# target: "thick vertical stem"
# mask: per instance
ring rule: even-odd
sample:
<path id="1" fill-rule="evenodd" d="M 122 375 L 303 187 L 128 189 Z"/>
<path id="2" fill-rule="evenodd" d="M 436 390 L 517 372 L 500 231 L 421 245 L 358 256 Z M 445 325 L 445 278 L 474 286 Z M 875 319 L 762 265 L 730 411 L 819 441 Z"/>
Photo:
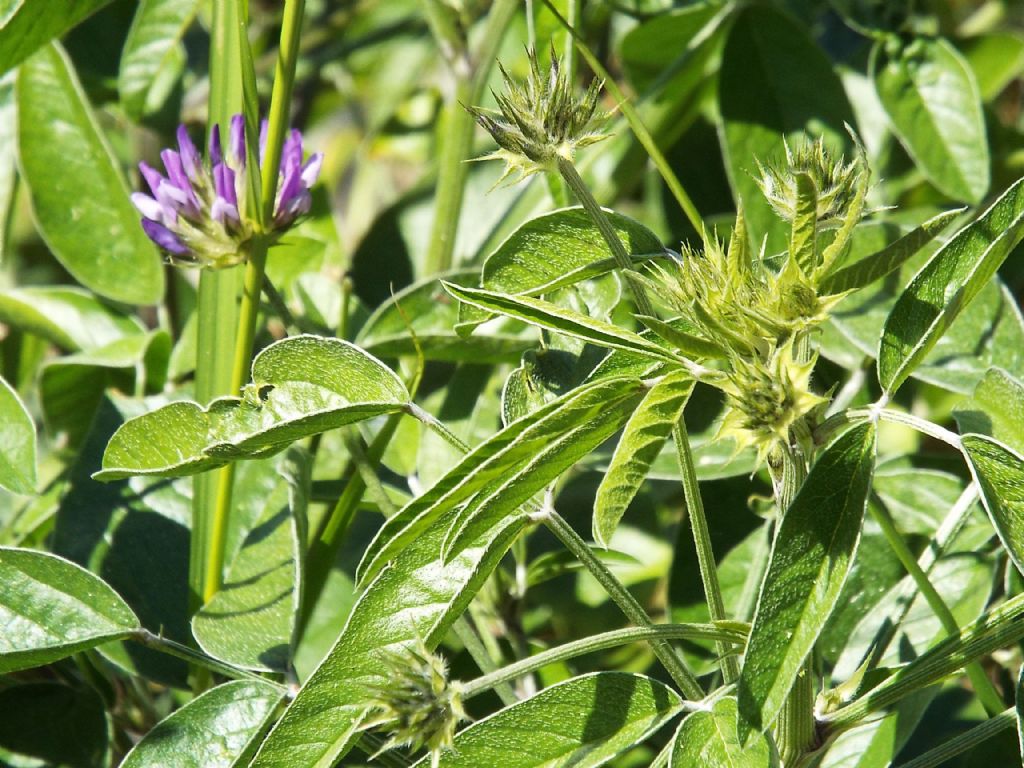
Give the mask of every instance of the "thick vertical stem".
<path id="1" fill-rule="evenodd" d="M 682 477 L 685 502 L 692 529 L 699 567 L 711 621 L 718 621 L 726 619 L 723 599 L 717 575 L 716 563 L 691 450 L 684 422 L 681 417 L 672 430 Z M 717 644 L 724 681 L 728 684 L 739 678 L 739 664 L 728 643 Z"/>

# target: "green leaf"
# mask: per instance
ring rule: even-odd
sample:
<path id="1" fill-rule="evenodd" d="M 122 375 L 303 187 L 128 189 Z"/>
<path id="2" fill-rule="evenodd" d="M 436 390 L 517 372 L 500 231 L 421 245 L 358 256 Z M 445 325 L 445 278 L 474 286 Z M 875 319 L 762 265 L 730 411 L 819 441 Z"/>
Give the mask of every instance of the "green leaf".
<path id="1" fill-rule="evenodd" d="M 960 208 L 943 212 L 929 219 L 913 230 L 879 251 L 863 258 L 848 266 L 838 270 L 823 279 L 820 286 L 821 295 L 833 295 L 860 288 L 882 278 L 898 269 L 932 240 L 951 222 L 967 209 Z"/>
<path id="2" fill-rule="evenodd" d="M 18 81 L 18 130 L 21 171 L 29 190 L 33 213 L 44 240 L 63 266 L 84 286 L 107 298 L 131 304 L 155 304 L 162 298 L 164 287 L 163 266 L 158 252 L 139 226 L 140 216 L 130 201 L 128 187 L 103 136 L 67 56 L 57 45 L 50 45 L 21 65 Z"/>
<path id="3" fill-rule="evenodd" d="M 95 689 L 89 686 L 74 688 L 51 682 L 36 682 L 10 686 L 0 692 L 0 749 L 25 757 L 43 761 L 48 766 L 60 766 L 64 768 L 93 768 L 108 764 L 108 724 L 103 701 Z"/>
<path id="4" fill-rule="evenodd" d="M 674 739 L 670 763 L 671 768 L 768 768 L 777 768 L 780 764 L 778 755 L 767 738 L 760 733 L 745 747 L 741 746 L 736 736 L 737 705 L 734 697 L 724 697 L 715 701 L 711 709 L 694 712 L 686 717 L 681 724 Z"/>
<path id="5" fill-rule="evenodd" d="M 15 85 L 16 79 L 16 71 L 0 76 L 0 222 L 4 222 L 0 227 L 0 231 L 4 232 L 4 237 L 0 239 L 0 263 L 3 262 L 7 246 L 7 223 L 11 218 L 12 207 L 15 201 L 16 161 L 16 126 L 17 122 Z"/>
<path id="6" fill-rule="evenodd" d="M 388 568 L 379 573 L 356 604 L 345 627 L 332 650 L 301 689 L 256 756 L 253 768 L 301 768 L 332 765 L 350 748 L 368 708 L 368 686 L 388 683 L 386 654 L 422 641 L 429 648 L 435 647 L 497 565 L 523 526 L 522 520 L 505 520 L 447 564 L 440 558 L 441 544 L 455 518 L 454 510 L 447 513 L 400 552 Z"/>
<path id="7" fill-rule="evenodd" d="M 617 393 L 608 393 L 606 387 L 599 386 L 592 390 L 584 390 L 583 395 L 572 400 L 574 417 L 569 428 L 560 434 L 550 434 L 546 444 L 536 446 L 526 460 L 490 482 L 464 507 L 444 543 L 444 552 L 446 559 L 458 553 L 482 533 L 513 512 L 619 430 L 640 403 L 644 392 L 638 381 L 620 381 Z"/>
<path id="8" fill-rule="evenodd" d="M 723 358 L 728 357 L 725 349 L 715 343 L 688 332 L 694 328 L 690 323 L 681 318 L 666 322 L 654 317 L 643 315 L 637 315 L 637 319 L 645 325 L 651 331 L 684 355 L 696 358 Z"/>
<path id="9" fill-rule="evenodd" d="M 457 299 L 479 308 L 516 318 L 528 323 L 592 343 L 599 346 L 632 352 L 661 360 L 680 362 L 678 358 L 665 349 L 639 335 L 605 322 L 568 310 L 546 301 L 525 296 L 511 296 L 484 290 L 460 287 L 449 283 L 443 283 L 446 290 Z"/>
<path id="10" fill-rule="evenodd" d="M 478 768 L 482 766 L 500 766 L 504 768 L 588 768 L 602 765 L 644 740 L 680 712 L 682 703 L 677 693 L 663 684 L 644 676 L 615 672 L 599 672 L 577 677 L 551 686 L 530 698 L 519 702 L 467 727 L 456 736 L 452 749 L 441 752 L 438 768 Z M 420 768 L 431 765 L 428 755 L 414 765 Z"/>
<path id="11" fill-rule="evenodd" d="M 631 397 L 639 399 L 642 388 L 638 379 L 604 379 L 579 388 L 513 422 L 469 453 L 430 489 L 412 501 L 386 522 L 366 550 L 357 572 L 357 579 L 361 584 L 376 574 L 394 556 L 413 541 L 446 510 L 450 510 L 521 469 L 553 442 L 572 432 L 584 418 L 591 418 L 596 407 L 603 403 L 621 403 Z"/>
<path id="12" fill-rule="evenodd" d="M 666 375 L 650 389 L 627 423 L 597 492 L 594 509 L 593 530 L 595 541 L 607 547 L 610 538 L 630 503 L 645 480 L 650 466 L 678 421 L 693 389 L 693 380 L 685 372 L 676 371 Z"/>
<path id="13" fill-rule="evenodd" d="M 870 66 L 879 98 L 888 116 L 894 133 L 918 167 L 937 188 L 954 199 L 977 203 L 985 196 L 990 184 L 990 162 L 985 124 L 978 85 L 967 63 L 947 40 L 916 37 L 902 49 L 897 38 L 877 45 L 873 52 Z"/>
<path id="14" fill-rule="evenodd" d="M 84 289 L 68 287 L 35 287 L 31 286 L 0 291 L 0 321 L 25 332 L 34 334 L 70 351 L 86 350 L 107 345 L 128 336 L 142 335 L 145 330 L 139 320 L 112 310 Z"/>
<path id="15" fill-rule="evenodd" d="M 223 465 L 234 459 L 261 457 L 301 438 L 405 407 L 410 400 L 403 384 L 390 369 L 354 345 L 341 340 L 309 336 L 296 336 L 268 346 L 252 362 L 252 382 L 243 398 L 218 398 L 206 410 L 193 401 L 175 402 L 125 423 L 113 436 L 104 455 L 103 469 L 94 476 L 104 482 L 134 475 L 177 476 L 193 474 Z"/>
<path id="16" fill-rule="evenodd" d="M 264 511 L 249 532 L 230 566 L 224 586 L 201 608 L 192 621 L 193 634 L 202 649 L 211 655 L 235 666 L 259 671 L 286 672 L 290 667 L 295 641 L 296 622 L 302 591 L 304 545 L 307 535 L 306 507 L 311 467 L 309 453 L 293 446 L 274 467 L 280 480 L 264 501 Z"/>
<path id="17" fill-rule="evenodd" d="M 776 536 L 758 602 L 738 688 L 740 742 L 746 742 L 749 733 L 760 733 L 771 727 L 838 599 L 856 553 L 868 497 L 875 450 L 875 427 L 870 422 L 853 427 L 834 441 L 817 460 L 789 510 L 785 512 Z"/>
<path id="18" fill-rule="evenodd" d="M 0 376 L 0 486 L 14 493 L 32 496 L 36 491 L 36 434 L 34 422 L 15 390 Z"/>
<path id="19" fill-rule="evenodd" d="M 154 106 L 148 102 L 158 76 L 174 64 L 181 40 L 196 14 L 198 0 L 141 0 L 137 9 L 122 52 L 118 81 L 118 89 L 121 103 L 129 117 L 137 120 Z"/>
<path id="20" fill-rule="evenodd" d="M 7 0 L 0 10 L 0 73 L 4 73 L 20 63 L 38 49 L 58 37 L 107 4 L 111 0 L 79 0 L 55 13 L 54 8 L 47 3 L 34 0 Z"/>
<path id="21" fill-rule="evenodd" d="M 977 81 L 982 98 L 986 103 L 991 102 L 1015 79 L 1024 71 L 1024 37 L 1013 31 L 999 30 L 987 34 L 960 40 L 958 44 Z"/>
<path id="22" fill-rule="evenodd" d="M 790 258 L 793 258 L 803 274 L 808 277 L 813 274 L 817 265 L 817 220 L 818 192 L 813 178 L 806 173 L 796 173 L 795 178 L 795 187 L 797 196 L 795 214 L 792 224 L 789 248 Z"/>
<path id="23" fill-rule="evenodd" d="M 126 637 L 139 627 L 138 620 L 122 599 L 103 581 L 77 565 L 54 555 L 30 550 L 0 547 L 0 582 L 5 586 L 0 595 L 0 619 L 6 629 L 0 635 L 0 674 L 43 665 L 106 642 Z"/>
<path id="24" fill-rule="evenodd" d="M 1008 255 L 1024 236 L 1024 178 L 1005 192 L 983 215 L 960 231 L 923 267 L 897 301 L 885 324 L 879 347 L 878 360 L 879 381 L 888 393 L 893 393 L 924 358 L 960 313 L 988 283 Z"/>
<path id="25" fill-rule="evenodd" d="M 982 435 L 969 434 L 962 437 L 962 445 L 973 475 L 978 485 L 984 505 L 1005 549 L 1018 569 L 1024 574 L 1024 456 L 998 441 Z"/>
<path id="26" fill-rule="evenodd" d="M 957 406 L 954 415 L 961 433 L 978 433 L 992 437 L 1019 453 L 1024 453 L 1024 383 L 1000 368 L 990 368 L 975 389 L 973 396 L 967 401 Z"/>
<path id="27" fill-rule="evenodd" d="M 156 765 L 165 768 L 231 768 L 245 765 L 245 759 L 255 747 L 256 740 L 268 725 L 282 697 L 282 688 L 266 683 L 247 680 L 229 682 L 205 692 L 155 725 L 122 761 L 121 768 L 149 768 Z"/>
<path id="28" fill-rule="evenodd" d="M 436 276 L 404 288 L 378 307 L 359 331 L 357 343 L 372 354 L 384 358 L 415 355 L 417 342 L 426 359 L 480 363 L 515 362 L 525 350 L 534 346 L 534 340 L 522 334 L 522 326 L 506 321 L 500 328 L 465 336 L 458 334 L 454 329 L 459 317 L 459 304 L 450 297 Z M 458 284 L 476 283 L 479 269 L 446 274 L 445 279 Z"/>
<path id="29" fill-rule="evenodd" d="M 757 170 L 756 161 L 771 162 L 784 156 L 783 140 L 802 141 L 806 134 L 821 135 L 829 146 L 836 149 L 849 148 L 849 138 L 843 124 L 854 124 L 854 117 L 843 88 L 830 60 L 807 34 L 806 27 L 766 4 L 751 4 L 736 14 L 723 51 L 718 90 L 718 102 L 723 124 L 720 134 L 727 169 L 735 197 L 741 201 L 753 244 L 760 246 L 763 235 L 769 234 L 768 254 L 785 249 L 788 234 L 760 191 L 752 175 Z"/>

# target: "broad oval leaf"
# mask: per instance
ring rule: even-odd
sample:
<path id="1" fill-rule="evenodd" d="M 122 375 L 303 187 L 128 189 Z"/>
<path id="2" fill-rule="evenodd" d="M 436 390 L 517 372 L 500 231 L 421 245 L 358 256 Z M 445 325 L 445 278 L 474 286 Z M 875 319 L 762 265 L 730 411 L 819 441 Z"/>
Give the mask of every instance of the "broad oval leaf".
<path id="1" fill-rule="evenodd" d="M 971 398 L 955 408 L 954 413 L 961 434 L 976 433 L 992 437 L 1018 453 L 1024 453 L 1024 383 L 1003 369 L 995 367 L 988 370 L 975 389 Z"/>
<path id="2" fill-rule="evenodd" d="M 737 705 L 734 697 L 724 697 L 715 701 L 711 709 L 694 712 L 686 717 L 678 729 L 674 739 L 669 768 L 777 768 L 780 764 L 778 755 L 767 738 L 763 734 L 759 734 L 743 748 L 736 737 Z"/>
<path id="3" fill-rule="evenodd" d="M 282 458 L 276 469 L 280 480 L 263 502 L 263 512 L 248 533 L 230 567 L 223 587 L 201 608 L 192 621 L 193 634 L 202 649 L 211 655 L 235 666 L 259 671 L 286 672 L 290 667 L 295 640 L 296 618 L 302 593 L 303 557 L 307 535 L 306 510 L 311 468 L 309 453 L 294 446 Z"/>
<path id="4" fill-rule="evenodd" d="M 529 699 L 518 702 L 466 728 L 457 735 L 452 748 L 439 754 L 438 768 L 478 768 L 482 766 L 500 766 L 506 768 L 591 768 L 603 765 L 645 739 L 681 711 L 682 702 L 678 694 L 666 685 L 644 676 L 617 672 L 599 672 L 581 676 L 550 686 Z M 432 763 L 429 755 L 416 763 L 417 768 L 426 768 Z"/>
<path id="5" fill-rule="evenodd" d="M 693 387 L 693 379 L 683 371 L 676 371 L 666 375 L 650 389 L 627 423 L 597 492 L 594 509 L 593 530 L 595 540 L 606 547 L 614 531 L 630 503 L 645 480 L 649 469 L 681 415 Z"/>
<path id="6" fill-rule="evenodd" d="M 112 0 L 78 0 L 57 12 L 48 3 L 29 0 L 8 0 L 0 11 L 0 73 L 4 73 L 17 65 L 46 43 L 57 38 L 107 4 Z"/>
<path id="7" fill-rule="evenodd" d="M 237 459 L 261 457 L 301 438 L 384 413 L 395 412 L 407 406 L 410 397 L 396 373 L 354 345 L 341 340 L 309 336 L 297 336 L 274 343 L 256 356 L 252 368 L 252 382 L 243 398 L 218 398 L 206 410 L 193 401 L 175 402 L 127 422 L 113 435 L 104 454 L 103 469 L 93 477 L 105 481 L 136 475 L 181 476 L 205 471 Z"/>
<path id="8" fill-rule="evenodd" d="M 36 490 L 36 430 L 32 419 L 14 389 L 0 376 L 0 486 L 14 493 L 28 495 L 34 494 Z"/>
<path id="9" fill-rule="evenodd" d="M 357 571 L 357 581 L 363 582 L 374 575 L 405 546 L 412 542 L 422 531 L 446 511 L 483 492 L 486 488 L 501 483 L 510 473 L 517 473 L 553 441 L 572 431 L 583 418 L 588 418 L 605 403 L 621 402 L 630 395 L 639 398 L 642 388 L 637 379 L 605 379 L 577 389 L 512 423 L 469 453 L 430 489 L 412 501 L 386 522 L 368 547 Z"/>
<path id="10" fill-rule="evenodd" d="M 68 57 L 57 45 L 50 45 L 21 65 L 18 81 L 18 134 L 20 167 L 29 191 L 32 208 L 41 234 L 56 257 L 81 284 L 107 298 L 131 304 L 154 304 L 160 300 L 165 286 L 160 255 L 139 226 L 140 216 L 129 200 L 129 190 L 114 157 L 106 143 Z"/>
<path id="11" fill-rule="evenodd" d="M 961 230 L 929 260 L 898 299 L 887 320 L 881 338 L 878 356 L 878 375 L 881 386 L 891 394 L 906 380 L 960 313 L 986 285 L 1012 250 L 1024 237 L 1024 178 L 1006 191 L 984 214 Z"/>
<path id="12" fill-rule="evenodd" d="M 818 458 L 792 504 L 784 514 L 775 539 L 757 605 L 738 687 L 738 732 L 742 744 L 750 734 L 763 732 L 773 723 L 837 601 L 856 553 L 867 503 L 875 451 L 875 426 L 870 422 L 854 426 L 834 441 Z"/>
<path id="13" fill-rule="evenodd" d="M 452 510 L 401 551 L 391 564 L 374 579 L 356 604 L 345 627 L 333 648 L 296 696 L 257 754 L 252 768 L 306 768 L 333 765 L 351 746 L 368 709 L 369 686 L 388 683 L 385 653 L 421 642 L 433 649 L 503 557 L 515 536 L 522 530 L 523 521 L 514 519 L 502 522 L 447 564 L 441 559 L 441 544 L 455 518 Z"/>
<path id="14" fill-rule="evenodd" d="M 996 440 L 982 435 L 970 434 L 962 436 L 962 445 L 973 475 L 978 485 L 984 505 L 1004 547 L 1019 571 L 1024 574 L 1024 458 L 1021 454 Z"/>
<path id="15" fill-rule="evenodd" d="M 871 65 L 876 90 L 896 136 L 920 169 L 935 186 L 954 199 L 977 203 L 985 196 L 990 182 L 990 163 L 986 130 L 978 85 L 970 68 L 953 46 L 944 39 L 927 39 L 918 37 L 902 48 L 897 40 L 878 44 L 873 52 Z"/>
<path id="16" fill-rule="evenodd" d="M 39 287 L 29 286 L 0 291 L 0 321 L 25 332 L 37 335 L 69 351 L 88 350 L 118 341 L 128 336 L 142 335 L 146 330 L 138 320 L 115 311 L 81 288 L 57 286 Z"/>
<path id="17" fill-rule="evenodd" d="M 149 768 L 154 765 L 166 768 L 231 768 L 244 765 L 259 736 L 267 726 L 283 696 L 283 689 L 279 686 L 252 680 L 227 682 L 202 694 L 158 723 L 128 754 L 121 764 L 121 768 Z"/>
<path id="18" fill-rule="evenodd" d="M 152 105 L 147 103 L 155 82 L 158 78 L 175 60 L 175 53 L 196 12 L 198 4 L 197 0 L 141 0 L 124 44 L 118 78 L 118 89 L 121 103 L 128 115 L 134 119 L 140 118 Z"/>
<path id="19" fill-rule="evenodd" d="M 41 761 L 46 765 L 64 768 L 91 768 L 109 764 L 108 725 L 104 702 L 97 691 L 89 685 L 74 688 L 51 681 L 11 685 L 0 692 L 0 753 L 7 752 Z M 59 728 L 54 722 L 59 716 Z"/>
<path id="20" fill-rule="evenodd" d="M 79 566 L 55 555 L 29 550 L 0 547 L 0 583 L 5 587 L 0 592 L 0 623 L 5 627 L 0 636 L 0 674 L 43 665 L 108 641 L 124 638 L 139 628 L 138 620 L 122 599 L 103 581 Z"/>

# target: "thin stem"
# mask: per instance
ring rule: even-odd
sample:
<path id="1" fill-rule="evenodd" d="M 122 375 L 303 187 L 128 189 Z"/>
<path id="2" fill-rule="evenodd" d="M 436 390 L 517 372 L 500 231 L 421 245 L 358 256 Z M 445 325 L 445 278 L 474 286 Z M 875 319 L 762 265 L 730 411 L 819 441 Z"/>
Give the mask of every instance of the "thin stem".
<path id="1" fill-rule="evenodd" d="M 718 621 L 726 619 L 724 603 L 717 574 L 716 563 L 691 450 L 684 422 L 680 417 L 673 429 L 673 436 L 676 446 L 678 460 L 681 472 L 685 503 L 692 529 L 699 568 L 711 620 Z M 728 685 L 740 677 L 738 661 L 721 642 L 718 647 L 723 678 Z"/>
<path id="2" fill-rule="evenodd" d="M 914 415 L 881 407 L 877 403 L 869 407 L 850 409 L 834 414 L 816 428 L 814 435 L 815 441 L 819 445 L 827 441 L 830 436 L 847 424 L 856 421 L 871 419 L 904 425 L 949 445 L 959 451 L 961 450 L 961 441 L 959 435 L 938 425 Z"/>
<path id="3" fill-rule="evenodd" d="M 571 161 L 559 155 L 557 159 L 557 166 L 560 174 L 597 227 L 609 248 L 616 263 L 631 291 L 638 313 L 649 316 L 655 316 L 654 310 L 643 286 L 632 273 L 632 261 L 604 211 L 594 198 L 579 175 Z"/>
<path id="4" fill-rule="evenodd" d="M 747 634 L 737 626 L 733 627 L 725 623 L 721 625 L 709 624 L 670 624 L 641 627 L 630 627 L 609 631 L 564 644 L 519 661 L 463 685 L 463 698 L 467 699 L 480 694 L 502 683 L 509 682 L 551 664 L 558 663 L 587 654 L 636 642 L 683 640 L 714 640 L 729 647 L 729 653 L 735 653 L 735 647 L 744 645 Z"/>
<path id="5" fill-rule="evenodd" d="M 432 430 L 453 447 L 460 452 L 464 454 L 469 453 L 471 448 L 441 422 L 431 414 L 414 403 L 410 402 L 407 406 L 407 412 L 412 416 Z"/>
<path id="6" fill-rule="evenodd" d="M 778 718 L 777 736 L 782 765 L 791 765 L 814 745 L 816 725 L 813 712 L 815 700 L 813 672 L 809 658 L 802 666 Z"/>
<path id="7" fill-rule="evenodd" d="M 132 633 L 128 638 L 144 646 L 190 662 L 207 670 L 234 679 L 242 679 L 255 680 L 280 688 L 282 692 L 286 690 L 284 686 L 256 673 L 229 665 L 170 639 L 153 633 L 145 629 L 139 629 Z"/>
<path id="8" fill-rule="evenodd" d="M 1014 708 L 1009 708 L 1001 712 L 987 721 L 964 732 L 946 742 L 899 766 L 896 768 L 933 768 L 942 764 L 961 754 L 965 753 L 1003 731 L 1013 728 L 1016 723 L 1016 712 Z"/>
<path id="9" fill-rule="evenodd" d="M 480 669 L 485 675 L 479 679 L 489 679 L 499 671 L 492 655 L 485 646 L 482 640 L 482 633 L 479 634 L 464 615 L 457 620 L 453 626 L 453 630 Z M 516 702 L 517 697 L 508 680 L 500 680 L 492 685 L 503 704 L 507 706 Z M 466 698 L 465 691 L 462 698 Z"/>
<path id="10" fill-rule="evenodd" d="M 567 549 L 586 567 L 629 620 L 638 627 L 650 628 L 654 625 L 646 612 L 633 596 L 611 572 L 573 528 L 553 509 L 549 507 L 544 512 L 542 520 Z M 650 646 L 682 693 L 687 699 L 696 700 L 703 698 L 704 694 L 696 679 L 669 643 L 660 639 L 651 639 Z"/>
<path id="11" fill-rule="evenodd" d="M 948 606 L 935 588 L 900 534 L 888 509 L 877 497 L 874 504 L 868 505 L 872 516 L 879 525 L 890 546 L 939 620 L 947 634 L 951 635 L 959 632 L 959 625 Z M 966 665 L 966 672 L 977 695 L 990 716 L 994 716 L 1003 710 L 1005 704 L 980 665 L 976 661 Z"/>

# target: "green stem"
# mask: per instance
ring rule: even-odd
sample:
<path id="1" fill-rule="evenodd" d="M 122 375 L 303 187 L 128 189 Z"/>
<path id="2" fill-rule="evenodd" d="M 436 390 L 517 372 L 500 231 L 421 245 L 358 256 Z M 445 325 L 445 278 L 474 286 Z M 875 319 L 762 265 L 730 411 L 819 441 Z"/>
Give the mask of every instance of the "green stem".
<path id="1" fill-rule="evenodd" d="M 616 263 L 632 293 L 637 312 L 642 315 L 655 316 L 654 310 L 643 286 L 632 273 L 632 261 L 606 214 L 594 198 L 569 159 L 559 156 L 557 160 L 558 171 L 598 229 L 609 248 Z"/>
<path id="2" fill-rule="evenodd" d="M 594 553 L 578 533 L 553 509 L 549 507 L 541 519 L 570 552 L 586 567 L 631 622 L 638 627 L 649 628 L 654 626 L 646 611 L 626 588 Z M 689 671 L 667 640 L 651 639 L 648 643 L 686 699 L 697 700 L 704 698 L 704 693 L 693 674 Z"/>
<path id="3" fill-rule="evenodd" d="M 1009 708 L 1001 712 L 985 722 L 966 731 L 944 743 L 905 763 L 901 764 L 898 768 L 933 768 L 942 764 L 961 754 L 965 753 L 1005 730 L 1013 728 L 1017 720 L 1015 708 Z"/>
<path id="4" fill-rule="evenodd" d="M 876 404 L 865 408 L 847 409 L 830 417 L 816 428 L 814 434 L 815 442 L 820 445 L 826 442 L 830 436 L 847 424 L 868 419 L 874 419 L 904 425 L 961 451 L 961 443 L 959 435 L 938 425 L 914 415 L 885 408 Z"/>
<path id="5" fill-rule="evenodd" d="M 939 620 L 947 634 L 951 635 L 959 632 L 959 625 L 946 603 L 932 584 L 901 536 L 887 507 L 877 497 L 874 504 L 868 505 L 872 516 L 879 525 L 890 546 Z M 1004 703 L 990 680 L 977 662 L 972 662 L 966 666 L 966 672 L 977 695 L 990 716 L 996 715 L 1004 709 Z"/>
<path id="6" fill-rule="evenodd" d="M 481 671 L 485 673 L 480 679 L 489 679 L 499 671 L 492 651 L 488 650 L 483 640 L 484 635 L 473 627 L 465 616 L 461 616 L 453 626 L 453 630 Z M 503 704 L 507 706 L 517 702 L 517 697 L 508 680 L 499 680 L 492 685 Z"/>
<path id="7" fill-rule="evenodd" d="M 684 421 L 680 417 L 673 429 L 673 436 L 676 446 L 678 460 L 681 472 L 685 503 L 692 529 L 699 568 L 711 620 L 718 621 L 726 619 L 725 607 L 717 574 L 716 563 L 690 445 Z M 718 647 L 721 669 L 725 683 L 733 683 L 739 676 L 739 666 L 737 658 L 728 652 L 728 648 L 720 643 Z"/>
<path id="8" fill-rule="evenodd" d="M 215 673 L 234 679 L 244 679 L 255 680 L 278 687 L 284 692 L 284 686 L 253 672 L 235 667 L 208 656 L 187 646 L 153 633 L 145 629 L 141 629 L 136 631 L 128 638 L 144 646 L 189 662 Z"/>
<path id="9" fill-rule="evenodd" d="M 721 625 L 709 624 L 670 624 L 639 627 L 630 627 L 609 631 L 564 644 L 519 661 L 463 685 L 463 698 L 467 699 L 484 692 L 500 684 L 509 682 L 551 664 L 558 663 L 583 655 L 636 642 L 683 640 L 713 640 L 730 647 L 729 652 L 734 653 L 734 647 L 744 645 L 747 633 L 738 626 L 732 627 L 728 622 Z"/>

